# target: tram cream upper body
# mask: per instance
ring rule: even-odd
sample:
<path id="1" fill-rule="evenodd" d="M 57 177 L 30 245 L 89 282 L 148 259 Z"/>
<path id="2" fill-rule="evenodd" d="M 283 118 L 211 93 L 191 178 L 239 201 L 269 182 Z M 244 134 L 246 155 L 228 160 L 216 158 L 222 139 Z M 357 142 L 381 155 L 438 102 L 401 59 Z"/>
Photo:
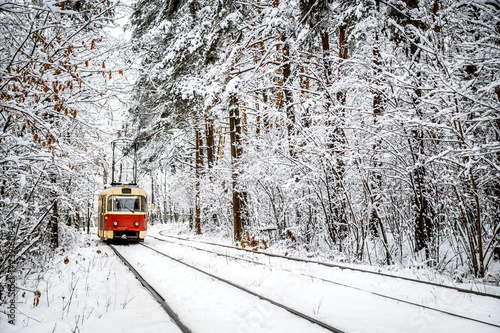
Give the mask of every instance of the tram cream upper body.
<path id="1" fill-rule="evenodd" d="M 147 198 L 147 192 L 144 190 L 140 188 L 134 187 L 129 187 L 128 185 L 124 185 L 126 186 L 112 187 L 101 191 L 100 196 L 104 196 L 108 197 L 110 195 L 123 195 L 123 189 L 127 189 L 127 188 L 131 190 L 131 193 L 128 193 L 128 195 L 141 195 Z"/>

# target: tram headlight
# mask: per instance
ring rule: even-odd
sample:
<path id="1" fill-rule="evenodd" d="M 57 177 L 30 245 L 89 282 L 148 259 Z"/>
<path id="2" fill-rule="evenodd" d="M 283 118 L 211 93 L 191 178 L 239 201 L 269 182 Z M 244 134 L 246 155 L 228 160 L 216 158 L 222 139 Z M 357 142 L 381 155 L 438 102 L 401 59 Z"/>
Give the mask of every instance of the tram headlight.
<path id="1" fill-rule="evenodd" d="M 134 224 L 137 228 L 139 226 L 139 222 L 136 221 Z"/>
<path id="2" fill-rule="evenodd" d="M 117 226 L 118 224 L 117 220 L 116 222 L 115 220 L 113 223 L 114 226 Z"/>

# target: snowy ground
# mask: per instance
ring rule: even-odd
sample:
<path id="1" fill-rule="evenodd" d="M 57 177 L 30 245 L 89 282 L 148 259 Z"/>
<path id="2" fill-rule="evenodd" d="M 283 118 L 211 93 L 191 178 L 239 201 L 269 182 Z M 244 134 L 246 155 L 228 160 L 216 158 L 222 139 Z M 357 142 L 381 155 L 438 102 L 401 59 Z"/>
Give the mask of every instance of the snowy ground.
<path id="1" fill-rule="evenodd" d="M 375 292 L 436 308 L 500 325 L 500 300 L 477 297 L 401 281 L 396 282 L 389 278 L 368 276 L 361 273 L 287 261 L 282 259 L 263 259 L 252 254 L 244 255 L 249 259 L 266 263 L 259 265 L 205 253 L 178 245 L 159 241 L 149 237 L 145 244 L 216 275 L 233 281 L 258 293 L 287 305 L 347 332 L 499 332 L 498 328 L 453 317 L 374 295 Z M 25 283 L 27 291 L 18 297 L 17 326 L 8 325 L 5 315 L 0 316 L 0 332 L 179 332 L 163 310 L 107 246 L 93 236 L 82 235 L 79 244 L 58 256 L 39 278 L 40 297 L 36 297 L 30 286 L 32 279 Z M 156 290 L 161 293 L 187 326 L 196 332 L 316 332 L 326 331 L 302 319 L 296 320 L 292 315 L 265 302 L 182 266 L 140 245 L 116 246 Z M 159 232 L 170 225 L 151 228 L 149 234 L 160 237 Z M 333 280 L 341 284 L 355 285 L 356 289 L 326 282 L 320 279 Z M 236 250 L 223 250 L 230 254 Z"/>
<path id="2" fill-rule="evenodd" d="M 94 236 L 81 235 L 80 244 L 59 255 L 41 275 L 38 290 L 30 287 L 37 282 L 30 279 L 25 283 L 26 290 L 17 299 L 16 327 L 7 323 L 4 315 L 0 317 L 0 332 L 139 332 L 176 332 L 176 327 L 161 307 L 140 284 L 114 254 L 112 250 Z M 41 293 L 38 299 L 33 292 L 37 290 Z"/>

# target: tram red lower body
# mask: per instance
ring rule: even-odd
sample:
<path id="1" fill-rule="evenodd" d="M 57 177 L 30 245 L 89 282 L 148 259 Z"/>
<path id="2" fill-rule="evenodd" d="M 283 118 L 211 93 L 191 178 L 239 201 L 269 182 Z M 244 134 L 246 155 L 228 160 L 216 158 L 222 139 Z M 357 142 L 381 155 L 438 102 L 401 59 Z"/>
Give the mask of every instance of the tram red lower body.
<path id="1" fill-rule="evenodd" d="M 147 220 L 145 214 L 106 214 L 105 221 L 105 230 L 109 230 L 124 231 L 128 230 L 131 231 L 143 231 L 147 230 Z M 115 227 L 114 222 L 118 222 Z M 135 225 L 136 222 L 138 222 L 138 226 Z"/>

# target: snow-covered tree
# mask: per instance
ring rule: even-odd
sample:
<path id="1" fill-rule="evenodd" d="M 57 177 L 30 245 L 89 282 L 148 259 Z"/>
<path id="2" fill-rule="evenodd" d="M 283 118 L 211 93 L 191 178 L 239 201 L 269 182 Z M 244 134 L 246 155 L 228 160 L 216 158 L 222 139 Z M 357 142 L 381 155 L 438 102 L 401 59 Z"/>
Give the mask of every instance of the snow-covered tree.
<path id="1" fill-rule="evenodd" d="M 189 1 L 137 1 L 132 23 L 137 51 L 142 61 L 143 71 L 136 87 L 137 105 L 131 113 L 140 122 L 138 139 L 148 139 L 146 164 L 154 177 L 182 180 L 185 195 L 177 202 L 192 207 L 197 233 L 203 228 L 228 233 L 234 226 L 236 240 L 246 232 L 257 235 L 262 228 L 275 227 L 281 241 L 293 247 L 299 242 L 309 247 L 327 249 L 353 260 L 408 264 L 421 261 L 439 269 L 465 267 L 478 276 L 482 276 L 498 244 L 499 219 L 498 182 L 499 95 L 497 87 L 498 3 L 477 1 L 458 3 L 446 0 L 268 1 Z M 165 197 L 175 188 L 168 186 L 158 190 Z"/>
<path id="2" fill-rule="evenodd" d="M 102 185 L 102 177 L 98 177 L 104 164 L 103 139 L 107 140 L 104 130 L 108 100 L 116 93 L 108 88 L 112 77 L 121 76 L 118 68 L 110 68 L 106 61 L 115 46 L 110 43 L 105 28 L 112 26 L 115 11 L 120 5 L 119 1 L 40 1 L 13 1 L 0 3 L 0 125 L 0 229 L 2 236 L 1 280 L 5 278 L 4 269 L 9 261 L 19 263 L 32 261 L 36 267 L 41 267 L 39 261 L 51 255 L 50 249 L 56 248 L 71 235 L 70 227 L 81 228 L 90 220 L 95 191 Z M 30 269 L 29 265 L 19 269 Z"/>

